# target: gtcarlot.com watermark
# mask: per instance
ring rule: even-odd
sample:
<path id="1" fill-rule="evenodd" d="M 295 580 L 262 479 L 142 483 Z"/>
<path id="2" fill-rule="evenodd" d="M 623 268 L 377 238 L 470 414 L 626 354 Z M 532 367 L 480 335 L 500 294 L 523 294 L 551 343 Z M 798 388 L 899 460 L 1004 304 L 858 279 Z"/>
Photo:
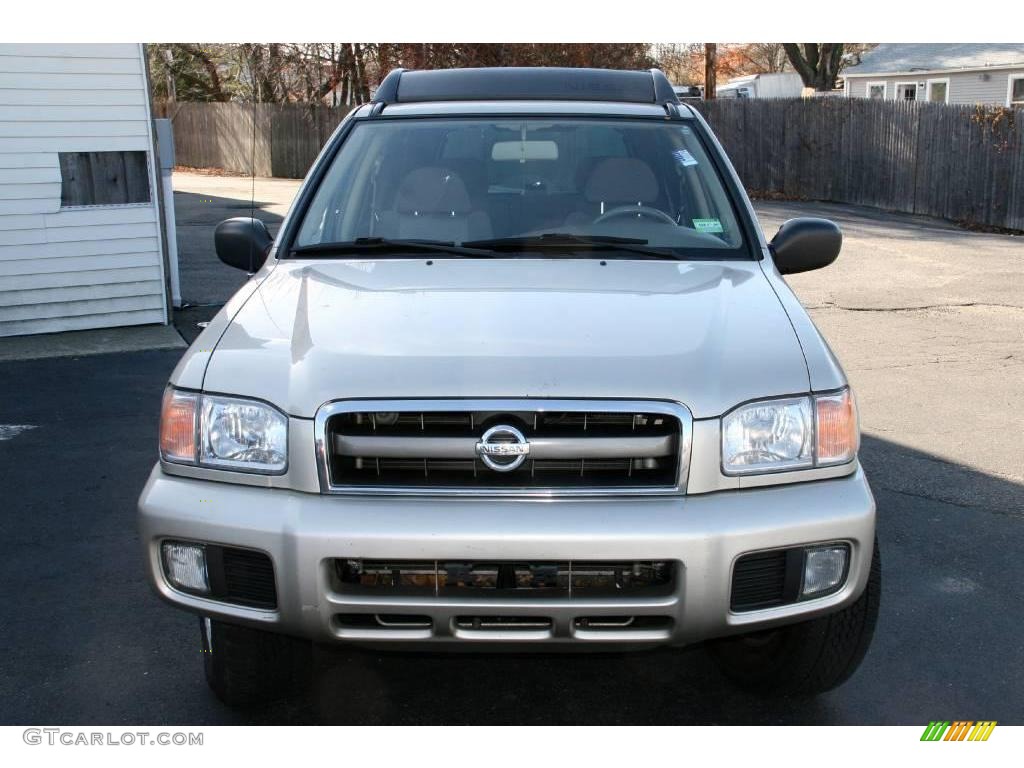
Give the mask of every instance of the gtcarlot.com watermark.
<path id="1" fill-rule="evenodd" d="M 29 728 L 24 730 L 22 738 L 27 745 L 77 746 L 202 746 L 204 734 L 189 732 L 169 732 L 127 731 L 117 733 L 56 728 Z"/>

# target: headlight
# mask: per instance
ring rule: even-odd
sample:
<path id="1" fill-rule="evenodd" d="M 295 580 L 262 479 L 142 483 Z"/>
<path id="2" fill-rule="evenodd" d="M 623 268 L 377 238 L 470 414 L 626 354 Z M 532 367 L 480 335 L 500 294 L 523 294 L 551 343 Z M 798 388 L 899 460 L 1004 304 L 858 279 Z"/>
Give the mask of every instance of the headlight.
<path id="1" fill-rule="evenodd" d="M 859 437 L 855 404 L 849 388 L 837 393 L 762 401 L 743 405 L 726 415 L 722 421 L 722 470 L 729 475 L 760 473 L 841 464 L 851 461 L 857 452 Z"/>
<path id="2" fill-rule="evenodd" d="M 812 410 L 810 397 L 751 403 L 740 407 L 724 417 L 722 431 L 722 447 L 723 467 L 728 474 L 736 474 L 808 467 L 813 464 L 813 443 Z"/>
<path id="3" fill-rule="evenodd" d="M 177 391 L 169 388 L 165 394 L 161 422 L 161 456 L 165 461 L 259 473 L 283 473 L 287 467 L 287 417 L 274 407 L 260 401 Z"/>
<path id="4" fill-rule="evenodd" d="M 201 435 L 199 460 L 201 464 L 250 471 L 283 472 L 287 465 L 287 421 L 284 415 L 271 406 L 260 402 L 231 398 L 203 395 L 202 400 Z"/>

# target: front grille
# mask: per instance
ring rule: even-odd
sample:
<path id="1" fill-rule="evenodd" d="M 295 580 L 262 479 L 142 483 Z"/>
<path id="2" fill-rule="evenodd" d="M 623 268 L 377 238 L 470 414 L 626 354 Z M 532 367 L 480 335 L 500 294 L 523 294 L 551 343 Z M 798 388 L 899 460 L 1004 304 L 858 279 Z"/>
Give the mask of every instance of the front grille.
<path id="1" fill-rule="evenodd" d="M 382 592 L 413 595 L 485 595 L 491 597 L 514 594 L 544 597 L 585 596 L 663 594 L 672 588 L 675 567 L 671 561 L 572 561 L 550 562 L 496 561 L 425 561 L 337 559 L 334 563 L 338 590 L 349 592 Z"/>
<path id="2" fill-rule="evenodd" d="M 425 491 L 475 489 L 483 491 L 555 491 L 678 490 L 682 481 L 680 474 L 689 432 L 688 412 L 673 404 L 559 401 L 555 406 L 538 408 L 536 400 L 505 403 L 478 401 L 462 410 L 453 409 L 457 401 L 431 401 L 440 408 L 410 410 L 410 401 L 391 403 L 384 401 L 372 405 L 394 410 L 360 409 L 358 403 L 335 403 L 323 421 L 323 453 L 327 491 L 362 489 Z"/>

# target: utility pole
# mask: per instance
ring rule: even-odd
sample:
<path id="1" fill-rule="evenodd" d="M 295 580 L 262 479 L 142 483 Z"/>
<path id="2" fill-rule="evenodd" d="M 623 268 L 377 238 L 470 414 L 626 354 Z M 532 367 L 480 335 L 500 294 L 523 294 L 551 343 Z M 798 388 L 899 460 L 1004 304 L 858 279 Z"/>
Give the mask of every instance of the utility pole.
<path id="1" fill-rule="evenodd" d="M 705 100 L 715 99 L 716 95 L 716 91 L 717 43 L 705 43 L 705 91 L 704 96 Z"/>

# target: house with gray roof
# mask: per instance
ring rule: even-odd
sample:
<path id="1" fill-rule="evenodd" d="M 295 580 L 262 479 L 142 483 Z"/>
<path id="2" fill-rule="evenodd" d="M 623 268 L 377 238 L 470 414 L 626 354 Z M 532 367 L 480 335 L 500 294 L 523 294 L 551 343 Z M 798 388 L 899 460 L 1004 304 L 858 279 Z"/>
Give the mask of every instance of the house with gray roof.
<path id="1" fill-rule="evenodd" d="M 844 69 L 844 92 L 847 97 L 934 102 L 956 104 L 977 104 L 1024 107 L 1024 43 L 985 43 L 948 44 L 881 44 L 864 55 L 859 64 Z"/>

